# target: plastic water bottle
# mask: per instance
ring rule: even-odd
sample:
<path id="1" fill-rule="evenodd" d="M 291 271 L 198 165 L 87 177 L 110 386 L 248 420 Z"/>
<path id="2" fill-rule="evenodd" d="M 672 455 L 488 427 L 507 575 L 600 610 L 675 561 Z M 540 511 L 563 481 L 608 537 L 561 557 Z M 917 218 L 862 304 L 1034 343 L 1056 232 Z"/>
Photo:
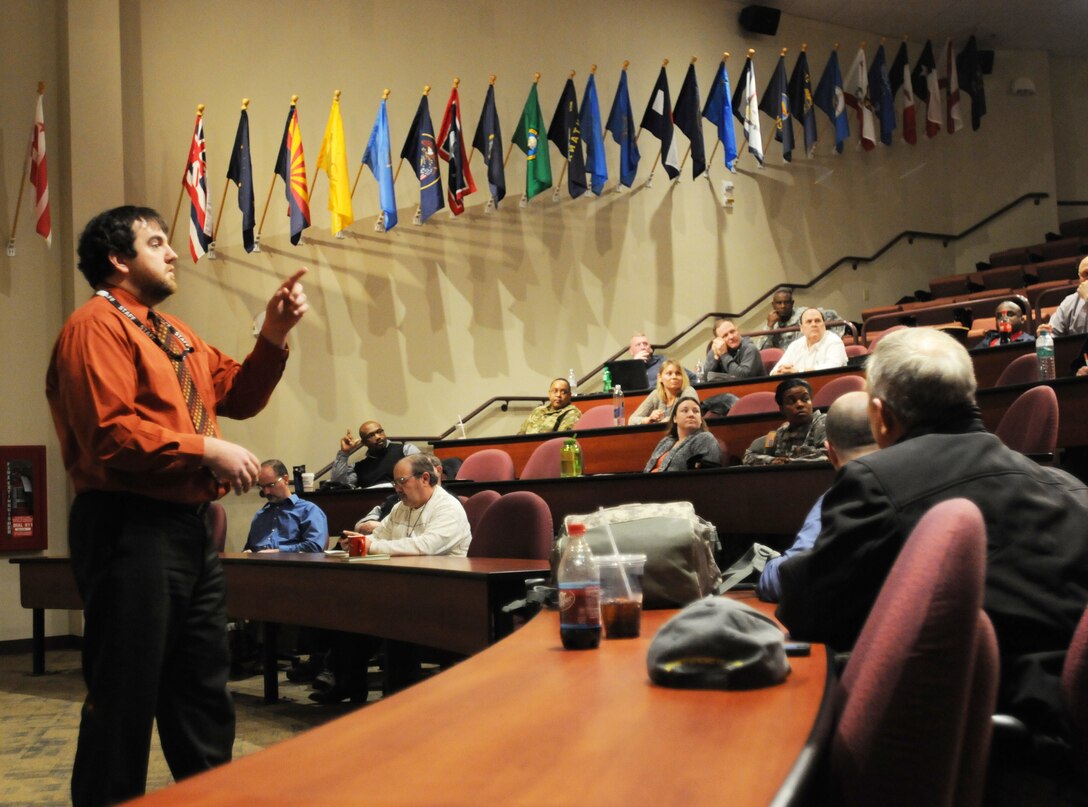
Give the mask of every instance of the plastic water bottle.
<path id="1" fill-rule="evenodd" d="M 1035 344 L 1040 380 L 1052 380 L 1056 377 L 1055 364 L 1054 341 L 1049 325 L 1038 328 Z"/>
<path id="2" fill-rule="evenodd" d="M 585 525 L 580 523 L 573 523 L 568 526 L 568 540 L 557 571 L 559 594 L 560 633 L 563 646 L 567 649 L 593 649 L 599 646 L 601 634 L 600 595 L 600 579 L 598 566 L 585 538 Z"/>
<path id="3" fill-rule="evenodd" d="M 620 385 L 614 385 L 612 390 L 613 396 L 613 417 L 615 426 L 622 426 L 626 425 L 624 394 Z"/>
<path id="4" fill-rule="evenodd" d="M 703 365 L 701 361 L 698 361 L 695 366 L 694 370 L 696 378 L 696 383 L 703 383 L 706 381 L 706 377 Z"/>
<path id="5" fill-rule="evenodd" d="M 606 366 L 603 371 L 602 377 L 603 385 L 603 390 L 606 394 L 612 391 L 613 384 L 610 369 Z"/>
<path id="6" fill-rule="evenodd" d="M 567 380 L 569 385 L 571 396 L 573 397 L 577 395 L 577 380 L 575 371 L 572 367 L 569 371 Z"/>

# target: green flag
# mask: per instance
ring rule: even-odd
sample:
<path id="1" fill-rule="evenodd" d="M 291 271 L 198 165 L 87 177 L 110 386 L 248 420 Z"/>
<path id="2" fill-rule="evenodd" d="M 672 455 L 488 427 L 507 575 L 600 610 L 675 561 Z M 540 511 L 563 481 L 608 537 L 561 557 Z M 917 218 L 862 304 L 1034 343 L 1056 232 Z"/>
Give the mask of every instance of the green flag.
<path id="1" fill-rule="evenodd" d="M 539 104 L 537 93 L 537 85 L 533 83 L 518 124 L 513 136 L 513 141 L 526 155 L 526 198 L 530 199 L 553 185 L 545 126 Z"/>

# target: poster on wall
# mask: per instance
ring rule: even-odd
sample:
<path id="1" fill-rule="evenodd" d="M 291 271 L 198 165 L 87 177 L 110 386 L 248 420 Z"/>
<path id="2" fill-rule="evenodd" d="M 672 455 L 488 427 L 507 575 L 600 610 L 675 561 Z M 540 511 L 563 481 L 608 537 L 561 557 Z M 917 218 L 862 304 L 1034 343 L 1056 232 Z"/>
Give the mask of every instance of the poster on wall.
<path id="1" fill-rule="evenodd" d="M 48 546 L 46 517 L 45 462 L 45 446 L 0 446 L 0 469 L 3 473 L 3 485 L 0 491 L 0 508 L 4 521 L 4 531 L 0 538 L 0 552 L 43 550 Z"/>

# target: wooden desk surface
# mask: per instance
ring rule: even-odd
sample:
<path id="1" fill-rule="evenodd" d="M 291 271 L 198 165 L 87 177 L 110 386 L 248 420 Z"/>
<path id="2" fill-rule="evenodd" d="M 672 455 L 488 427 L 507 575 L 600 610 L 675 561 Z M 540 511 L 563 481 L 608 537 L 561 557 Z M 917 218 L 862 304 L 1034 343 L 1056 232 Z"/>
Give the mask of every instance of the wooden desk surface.
<path id="1" fill-rule="evenodd" d="M 603 641 L 597 651 L 565 651 L 561 648 L 556 614 L 546 612 L 491 648 L 412 688 L 270 748 L 156 792 L 138 802 L 149 805 L 294 805 L 298 804 L 469 805 L 766 805 L 773 799 L 808 742 L 826 693 L 827 662 L 823 647 L 813 646 L 811 657 L 791 659 L 792 675 L 780 686 L 745 692 L 678 690 L 651 685 L 644 661 L 650 640 L 672 611 L 646 612 L 640 639 Z"/>

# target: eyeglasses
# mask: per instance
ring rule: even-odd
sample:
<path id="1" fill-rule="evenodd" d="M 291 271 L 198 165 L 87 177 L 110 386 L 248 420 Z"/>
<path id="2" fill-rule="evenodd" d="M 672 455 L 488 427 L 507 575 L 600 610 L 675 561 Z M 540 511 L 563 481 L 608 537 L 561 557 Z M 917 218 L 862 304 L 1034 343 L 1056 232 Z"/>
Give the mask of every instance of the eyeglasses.
<path id="1" fill-rule="evenodd" d="M 285 477 L 280 477 L 273 481 L 268 483 L 259 483 L 258 481 L 257 487 L 261 490 L 272 489 L 279 483 L 280 479 Z"/>
<path id="2" fill-rule="evenodd" d="M 420 473 L 414 473 L 409 475 L 398 477 L 394 479 L 395 485 L 403 487 L 409 479 L 414 478 L 418 478 L 420 475 Z"/>

